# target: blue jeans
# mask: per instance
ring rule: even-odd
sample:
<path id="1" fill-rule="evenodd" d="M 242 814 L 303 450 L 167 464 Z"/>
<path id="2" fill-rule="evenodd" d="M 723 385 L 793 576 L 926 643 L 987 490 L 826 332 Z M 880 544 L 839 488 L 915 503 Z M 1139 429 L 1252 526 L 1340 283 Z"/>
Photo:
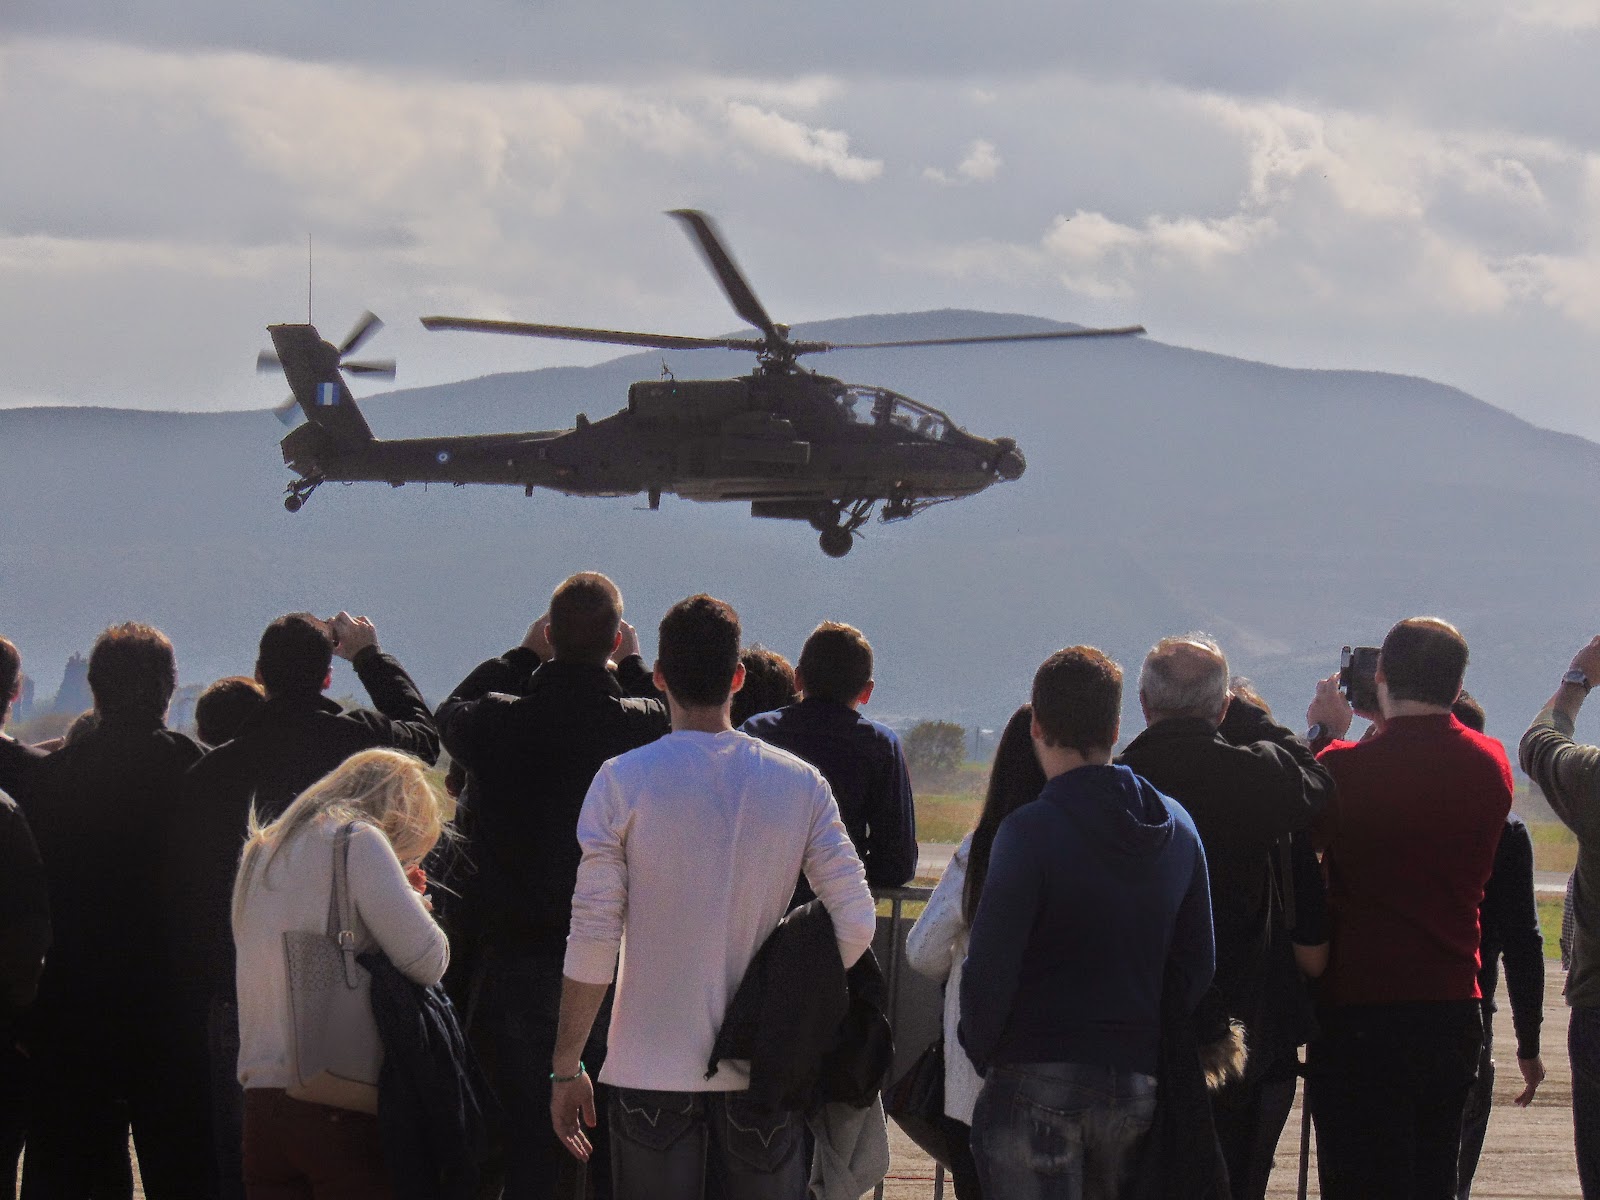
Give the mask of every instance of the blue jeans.
<path id="1" fill-rule="evenodd" d="M 802 1147 L 804 1122 L 797 1112 L 759 1110 L 750 1103 L 746 1092 L 670 1092 L 613 1087 L 610 1103 L 612 1181 L 615 1200 L 702 1200 L 707 1194 L 708 1156 L 715 1156 L 721 1200 L 802 1200 L 806 1192 L 806 1158 Z"/>
<path id="2" fill-rule="evenodd" d="M 1118 1200 L 1132 1177 L 1141 1145 L 1151 1126 L 1156 1104 L 1157 1079 L 1150 1075 L 1108 1067 L 1066 1063 L 996 1065 L 988 1071 L 973 1117 L 972 1148 L 984 1195 L 1014 1200 Z"/>

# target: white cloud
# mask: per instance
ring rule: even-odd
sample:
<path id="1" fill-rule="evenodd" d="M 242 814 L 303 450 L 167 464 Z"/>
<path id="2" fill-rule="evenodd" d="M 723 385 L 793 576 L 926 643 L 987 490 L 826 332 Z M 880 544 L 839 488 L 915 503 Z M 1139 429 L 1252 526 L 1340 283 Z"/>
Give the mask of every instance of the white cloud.
<path id="1" fill-rule="evenodd" d="M 1536 27 L 1545 27 L 1564 32 L 1592 30 L 1600 27 L 1600 0 L 1518 0 L 1506 10 L 1512 20 Z"/>
<path id="2" fill-rule="evenodd" d="M 957 166 L 953 174 L 936 167 L 925 168 L 921 175 L 928 180 L 946 186 L 957 183 L 989 182 L 995 178 L 1003 161 L 1000 157 L 994 144 L 986 139 L 977 139 L 971 143 L 966 155 Z"/>
<path id="3" fill-rule="evenodd" d="M 1578 413 L 1600 323 L 1600 191 L 1590 159 L 1600 142 L 1591 68 L 1564 70 L 1587 20 L 1576 5 L 1494 30 L 1493 0 L 1358 2 L 1333 17 L 1306 6 L 1203 0 L 1125 47 L 1114 21 L 1050 62 L 1022 71 L 939 24 L 891 67 L 852 48 L 830 58 L 790 44 L 756 75 L 748 55 L 721 51 L 752 17 L 733 8 L 705 40 L 645 57 L 611 39 L 614 62 L 575 53 L 556 70 L 527 69 L 531 26 L 578 17 L 544 12 L 518 33 L 495 1 L 462 0 L 460 27 L 500 30 L 496 62 L 478 72 L 410 32 L 412 58 L 384 49 L 360 64 L 249 49 L 182 51 L 180 35 L 130 45 L 14 35 L 0 45 L 0 107 L 24 118 L 0 122 L 0 351 L 6 396 L 115 397 L 130 403 L 205 406 L 271 402 L 231 382 L 259 345 L 260 326 L 303 305 L 305 233 L 317 240 L 318 312 L 336 325 L 368 303 L 390 319 L 383 350 L 400 356 L 407 383 L 569 360 L 575 348 L 423 336 L 406 317 L 430 310 L 689 332 L 724 332 L 736 323 L 680 233 L 656 214 L 686 204 L 716 212 L 773 314 L 789 322 L 862 311 L 979 306 L 1103 324 L 1143 320 L 1157 336 L 1329 365 L 1399 366 L 1530 405 L 1505 381 L 1537 376 Z M 337 52 L 349 0 L 328 0 L 329 36 L 316 53 Z M 1357 44 L 1386 47 L 1382 73 L 1348 53 Z M 83 326 L 106 330 L 106 353 L 82 353 Z M 193 0 L 150 0 L 177 13 Z M 1232 37 L 1247 15 L 1253 40 Z"/>
<path id="4" fill-rule="evenodd" d="M 727 104 L 726 116 L 729 129 L 744 145 L 776 158 L 826 172 L 849 182 L 868 182 L 879 177 L 883 170 L 883 161 L 853 156 L 850 152 L 850 136 L 838 130 L 811 127 L 792 119 L 743 101 L 732 101 Z"/>

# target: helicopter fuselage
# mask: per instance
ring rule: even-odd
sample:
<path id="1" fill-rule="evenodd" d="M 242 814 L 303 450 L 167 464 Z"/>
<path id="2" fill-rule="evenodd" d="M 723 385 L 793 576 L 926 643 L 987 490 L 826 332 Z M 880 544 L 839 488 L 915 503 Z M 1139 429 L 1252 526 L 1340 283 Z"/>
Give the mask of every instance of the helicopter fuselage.
<path id="1" fill-rule="evenodd" d="M 821 508 L 863 501 L 885 501 L 887 517 L 911 514 L 913 505 L 970 495 L 1001 479 L 1019 476 L 1025 464 L 1012 442 L 979 438 L 960 429 L 942 413 L 885 389 L 855 386 L 821 375 L 751 375 L 733 379 L 641 381 L 630 388 L 628 408 L 597 421 L 580 414 L 573 428 L 557 431 L 389 440 L 353 440 L 313 421 L 283 439 L 284 461 L 305 480 L 501 484 L 584 496 L 675 495 L 700 501 L 749 501 L 755 515 L 813 519 Z"/>

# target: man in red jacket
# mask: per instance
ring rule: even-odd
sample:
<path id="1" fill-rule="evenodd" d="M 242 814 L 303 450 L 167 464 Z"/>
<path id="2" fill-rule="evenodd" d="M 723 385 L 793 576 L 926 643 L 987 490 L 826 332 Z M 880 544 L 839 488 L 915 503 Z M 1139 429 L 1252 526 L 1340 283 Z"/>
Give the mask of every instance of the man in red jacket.
<path id="1" fill-rule="evenodd" d="M 1383 730 L 1361 743 L 1331 745 L 1320 757 L 1337 784 L 1337 796 L 1316 829 L 1329 885 L 1333 956 L 1323 982 L 1323 1034 L 1310 1050 L 1308 1091 L 1318 1134 L 1321 1193 L 1328 1200 L 1453 1196 L 1462 1112 L 1476 1069 L 1483 1036 L 1478 981 L 1478 911 L 1513 794 L 1509 765 L 1500 743 L 1465 727 L 1450 714 L 1466 670 L 1468 647 L 1456 628 L 1436 618 L 1413 618 L 1397 624 L 1385 638 L 1376 672 Z"/>

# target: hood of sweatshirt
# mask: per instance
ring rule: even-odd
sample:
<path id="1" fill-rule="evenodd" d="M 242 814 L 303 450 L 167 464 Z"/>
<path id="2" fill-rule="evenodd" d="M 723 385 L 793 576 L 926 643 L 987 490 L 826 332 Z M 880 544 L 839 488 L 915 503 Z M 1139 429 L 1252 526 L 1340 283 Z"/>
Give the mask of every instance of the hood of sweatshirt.
<path id="1" fill-rule="evenodd" d="M 1040 799 L 1063 807 L 1077 826 L 1105 849 L 1132 857 L 1151 857 L 1163 852 L 1174 836 L 1177 823 L 1170 806 L 1175 803 L 1128 767 L 1115 765 L 1079 767 L 1048 781 Z"/>

